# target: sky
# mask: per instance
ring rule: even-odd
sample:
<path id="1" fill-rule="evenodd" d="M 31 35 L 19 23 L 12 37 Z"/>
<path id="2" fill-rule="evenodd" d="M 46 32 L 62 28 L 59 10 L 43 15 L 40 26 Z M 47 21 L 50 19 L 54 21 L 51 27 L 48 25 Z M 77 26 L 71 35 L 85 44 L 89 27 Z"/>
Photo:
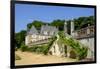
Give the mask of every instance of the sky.
<path id="1" fill-rule="evenodd" d="M 56 6 L 52 6 L 42 5 L 38 5 L 30 4 L 32 5 L 26 4 L 16 4 L 15 7 L 15 32 L 20 32 L 22 30 L 26 30 L 27 28 L 27 24 L 33 22 L 34 20 L 38 20 L 44 22 L 52 22 L 52 21 L 57 19 L 66 20 L 72 19 L 84 16 L 89 16 L 94 15 L 94 8 L 90 8 L 76 7 L 70 7 Z"/>

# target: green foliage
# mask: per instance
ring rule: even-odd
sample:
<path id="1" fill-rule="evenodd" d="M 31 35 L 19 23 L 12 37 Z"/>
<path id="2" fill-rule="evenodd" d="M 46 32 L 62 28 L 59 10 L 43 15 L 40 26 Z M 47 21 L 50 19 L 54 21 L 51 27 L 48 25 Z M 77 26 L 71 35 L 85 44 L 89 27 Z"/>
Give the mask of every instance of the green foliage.
<path id="1" fill-rule="evenodd" d="M 87 55 L 88 48 L 80 45 L 79 42 L 75 42 L 72 38 L 68 40 L 69 45 L 74 49 L 75 49 L 75 51 L 77 54 L 79 60 L 84 59 Z"/>
<path id="2" fill-rule="evenodd" d="M 37 28 L 35 29 L 38 29 L 43 25 L 45 24 L 41 21 L 38 21 L 36 20 L 31 23 L 27 24 L 28 31 L 29 30 L 29 28 L 30 30 L 33 25 Z"/>
<path id="3" fill-rule="evenodd" d="M 23 52 L 28 50 L 28 46 L 22 45 L 20 49 L 21 49 L 22 53 Z"/>
<path id="4" fill-rule="evenodd" d="M 15 55 L 15 60 L 21 60 L 21 56 L 20 58 L 16 53 Z"/>
<path id="5" fill-rule="evenodd" d="M 35 52 L 37 47 L 38 46 L 33 46 L 31 47 L 30 48 L 29 46 L 28 51 L 33 52 Z"/>
<path id="6" fill-rule="evenodd" d="M 84 47 L 82 47 L 80 53 L 79 51 L 79 56 L 78 54 L 79 58 L 78 59 L 80 60 L 85 58 L 86 57 L 88 52 L 88 48 Z"/>
<path id="7" fill-rule="evenodd" d="M 93 25 L 94 25 L 95 20 L 94 16 L 91 16 L 87 17 L 80 17 L 76 19 L 74 19 L 75 27 L 76 30 L 79 29 L 83 28 L 88 26 L 88 24 Z"/>
<path id="8" fill-rule="evenodd" d="M 93 16 L 89 16 L 87 17 L 83 17 L 75 18 L 74 20 L 75 26 L 75 30 L 77 30 L 88 26 L 88 24 L 93 25 L 94 25 L 95 19 L 95 17 Z M 58 20 L 54 20 L 50 23 L 47 24 L 53 26 L 59 27 L 58 28 L 61 32 L 63 29 L 65 20 L 64 20 L 56 19 Z M 38 29 L 39 30 L 41 26 L 46 24 L 47 23 L 40 21 L 36 20 L 31 23 L 27 24 L 28 31 L 33 25 L 37 28 L 35 29 Z M 67 23 L 68 34 L 69 33 L 70 35 L 70 26 L 71 20 L 67 20 L 68 25 Z"/>
<path id="9" fill-rule="evenodd" d="M 55 20 L 50 23 L 51 26 L 55 26 L 59 28 L 59 30 L 63 30 L 63 28 L 65 20 L 61 20 L 57 19 L 59 20 Z"/>
<path id="10" fill-rule="evenodd" d="M 25 42 L 26 31 L 24 30 L 21 31 L 17 33 L 15 33 L 15 46 L 18 48 L 20 48 L 21 44 Z"/>
<path id="11" fill-rule="evenodd" d="M 46 45 L 36 46 L 29 47 L 27 51 L 38 53 L 43 53 L 41 54 L 47 55 L 49 50 L 53 43 L 56 39 L 56 37 L 53 37 L 51 41 Z"/>
<path id="12" fill-rule="evenodd" d="M 70 38 L 66 39 L 64 33 L 62 32 L 57 33 L 59 34 L 60 38 L 59 40 L 66 45 L 70 46 L 74 51 L 76 53 L 77 57 L 79 60 L 84 59 L 87 55 L 88 48 L 80 45 L 79 42 L 74 40 L 75 39 Z"/>
<path id="13" fill-rule="evenodd" d="M 41 46 L 33 46 L 28 48 L 28 51 L 38 53 L 42 53 L 43 55 L 48 47 L 47 45 L 43 45 Z"/>
<path id="14" fill-rule="evenodd" d="M 44 54 L 47 55 L 49 50 L 57 38 L 55 35 L 49 43 L 47 48 L 45 49 Z"/>
<path id="15" fill-rule="evenodd" d="M 42 47 L 41 51 L 45 56 L 46 52 L 47 48 L 48 50 L 48 45 L 43 47 Z"/>

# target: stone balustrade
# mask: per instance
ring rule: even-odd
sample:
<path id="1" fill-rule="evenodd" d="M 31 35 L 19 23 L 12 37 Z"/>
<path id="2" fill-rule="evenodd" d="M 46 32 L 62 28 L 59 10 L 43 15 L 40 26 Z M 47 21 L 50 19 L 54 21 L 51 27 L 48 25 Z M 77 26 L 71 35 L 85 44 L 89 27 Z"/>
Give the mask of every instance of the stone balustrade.
<path id="1" fill-rule="evenodd" d="M 87 37 L 85 38 L 89 37 L 93 37 L 94 35 L 95 30 L 94 32 L 94 26 L 88 26 L 88 27 L 80 29 L 80 30 L 73 31 L 74 35 L 73 37 L 78 39 L 83 38 L 84 38 Z"/>

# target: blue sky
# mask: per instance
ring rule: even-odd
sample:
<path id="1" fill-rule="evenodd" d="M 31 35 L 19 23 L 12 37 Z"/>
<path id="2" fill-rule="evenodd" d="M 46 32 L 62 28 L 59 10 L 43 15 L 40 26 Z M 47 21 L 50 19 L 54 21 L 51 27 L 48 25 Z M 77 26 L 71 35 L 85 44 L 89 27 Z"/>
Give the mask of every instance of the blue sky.
<path id="1" fill-rule="evenodd" d="M 76 18 L 83 16 L 87 16 L 94 15 L 94 9 L 92 8 L 87 8 L 73 7 L 64 7 L 60 6 L 62 7 L 58 6 L 52 6 L 40 5 L 36 5 L 22 4 L 16 4 L 15 7 L 15 32 L 18 32 L 24 29 L 25 31 L 27 27 L 27 24 L 33 22 L 31 21 L 37 20 L 45 22 L 52 22 L 54 20 L 59 19 L 64 20 L 67 19 L 65 20 Z"/>

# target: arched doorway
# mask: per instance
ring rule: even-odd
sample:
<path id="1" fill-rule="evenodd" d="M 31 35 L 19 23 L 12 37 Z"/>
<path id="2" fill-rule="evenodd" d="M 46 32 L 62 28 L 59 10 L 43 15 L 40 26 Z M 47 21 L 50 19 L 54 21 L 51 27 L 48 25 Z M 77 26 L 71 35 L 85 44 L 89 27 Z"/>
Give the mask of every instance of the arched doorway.
<path id="1" fill-rule="evenodd" d="M 73 49 L 69 52 L 70 54 L 70 56 L 68 57 L 75 59 L 77 58 L 77 55 Z"/>

